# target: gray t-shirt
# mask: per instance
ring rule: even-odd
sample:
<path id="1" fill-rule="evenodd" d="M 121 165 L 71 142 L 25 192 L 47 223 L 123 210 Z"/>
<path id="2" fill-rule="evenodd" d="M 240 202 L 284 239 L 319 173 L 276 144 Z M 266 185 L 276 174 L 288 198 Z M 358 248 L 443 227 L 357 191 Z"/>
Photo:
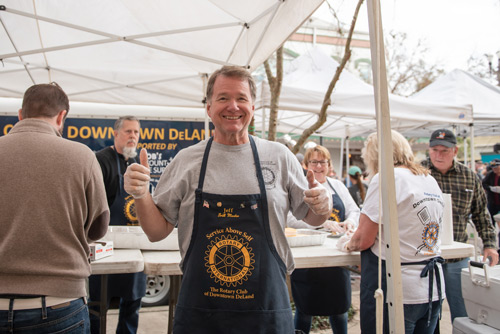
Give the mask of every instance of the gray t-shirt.
<path id="1" fill-rule="evenodd" d="M 303 219 L 307 213 L 308 207 L 303 201 L 303 193 L 308 187 L 303 171 L 296 157 L 282 144 L 253 137 L 256 143 L 266 188 L 270 227 L 276 249 L 286 265 L 288 273 L 292 272 L 294 268 L 293 258 L 284 233 L 287 214 L 289 209 L 297 219 Z M 193 225 L 195 190 L 198 184 L 201 165 L 207 141 L 205 140 L 179 152 L 163 173 L 153 195 L 153 199 L 168 222 L 178 226 L 180 252 L 183 260 L 189 246 Z M 235 146 L 223 145 L 213 141 L 209 156 L 203 189 L 207 193 L 230 195 L 243 194 L 255 194 L 260 192 L 250 143 Z"/>

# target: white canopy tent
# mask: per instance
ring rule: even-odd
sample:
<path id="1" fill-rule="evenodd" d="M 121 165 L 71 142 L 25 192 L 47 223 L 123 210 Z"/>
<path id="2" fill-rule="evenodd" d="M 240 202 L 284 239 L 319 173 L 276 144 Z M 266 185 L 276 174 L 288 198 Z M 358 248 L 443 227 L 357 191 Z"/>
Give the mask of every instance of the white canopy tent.
<path id="1" fill-rule="evenodd" d="M 226 0 L 154 1 L 112 0 L 64 1 L 2 0 L 0 4 L 0 60 L 0 97 L 20 97 L 31 84 L 57 81 L 73 101 L 97 102 L 130 105 L 147 105 L 203 108 L 205 86 L 208 75 L 224 64 L 238 65 L 253 70 L 265 60 L 319 7 L 323 0 Z"/>
<path id="2" fill-rule="evenodd" d="M 457 104 L 472 104 L 475 136 L 487 135 L 500 135 L 500 89 L 477 77 L 460 69 L 456 69 L 451 72 L 441 77 L 417 93 L 412 96 L 412 99 L 427 102 L 441 102 L 446 101 Z"/>
<path id="3" fill-rule="evenodd" d="M 328 86 L 335 73 L 338 63 L 315 47 L 291 63 L 284 76 L 279 105 L 278 132 L 300 134 L 316 121 Z M 331 96 L 331 104 L 327 111 L 328 117 L 327 121 L 315 134 L 322 136 L 342 138 L 363 135 L 376 131 L 376 118 L 373 88 L 344 69 Z M 405 134 L 409 132 L 414 133 L 419 129 L 434 124 L 467 124 L 472 122 L 471 106 L 466 104 L 455 104 L 431 102 L 416 100 L 390 94 L 389 98 L 391 113 L 391 128 Z M 256 126 L 262 121 L 262 116 L 266 117 L 265 110 L 270 108 L 270 91 L 267 83 L 263 82 L 259 87 L 258 97 L 256 104 Z M 424 136 L 428 134 L 426 130 Z"/>
<path id="4" fill-rule="evenodd" d="M 475 158 L 474 146 L 474 136 L 485 136 L 500 135 L 500 113 L 498 112 L 500 104 L 500 89 L 473 75 L 458 69 L 456 69 L 451 72 L 441 77 L 411 97 L 415 100 L 429 102 L 438 102 L 446 101 L 459 104 L 466 103 L 472 105 L 473 115 L 473 122 L 471 122 L 469 127 L 458 127 L 457 134 L 464 137 L 469 137 L 471 141 L 470 149 L 471 163 Z M 464 143 L 464 163 L 468 164 L 466 140 Z"/>

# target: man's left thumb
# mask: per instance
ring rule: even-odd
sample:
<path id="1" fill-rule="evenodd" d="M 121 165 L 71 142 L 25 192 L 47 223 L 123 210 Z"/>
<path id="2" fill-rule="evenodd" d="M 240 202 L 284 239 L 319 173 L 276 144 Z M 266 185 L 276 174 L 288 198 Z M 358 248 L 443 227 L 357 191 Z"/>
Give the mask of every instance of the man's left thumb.
<path id="1" fill-rule="evenodd" d="M 313 188 L 317 186 L 317 182 L 314 176 L 314 172 L 312 170 L 308 170 L 306 178 L 307 178 L 308 182 L 309 189 Z"/>

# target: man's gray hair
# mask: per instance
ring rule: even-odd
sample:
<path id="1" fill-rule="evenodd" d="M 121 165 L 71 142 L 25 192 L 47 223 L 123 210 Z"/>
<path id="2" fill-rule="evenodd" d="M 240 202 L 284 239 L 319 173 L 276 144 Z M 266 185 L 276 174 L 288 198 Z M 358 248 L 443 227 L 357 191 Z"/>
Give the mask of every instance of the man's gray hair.
<path id="1" fill-rule="evenodd" d="M 123 116 L 118 118 L 115 123 L 114 126 L 114 130 L 117 131 L 122 127 L 124 121 L 128 120 L 129 121 L 134 121 L 138 122 L 140 128 L 140 123 L 139 119 L 134 116 L 129 115 L 127 116 Z"/>

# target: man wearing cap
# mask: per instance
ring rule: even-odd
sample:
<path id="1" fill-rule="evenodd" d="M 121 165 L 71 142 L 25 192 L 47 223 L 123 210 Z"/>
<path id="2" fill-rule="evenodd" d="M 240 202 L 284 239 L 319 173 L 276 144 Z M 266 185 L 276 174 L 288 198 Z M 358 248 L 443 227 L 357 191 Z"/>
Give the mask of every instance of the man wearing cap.
<path id="1" fill-rule="evenodd" d="M 429 144 L 429 159 L 423 162 L 430 170 L 432 175 L 438 183 L 443 193 L 451 194 L 453 218 L 454 241 L 467 242 L 467 235 L 466 228 L 469 217 L 474 224 L 484 244 L 483 259 L 490 257 L 490 266 L 496 265 L 498 261 L 498 254 L 496 250 L 496 239 L 491 219 L 486 207 L 486 196 L 478 176 L 469 168 L 455 160 L 458 150 L 456 136 L 448 129 L 439 129 L 432 133 Z M 447 297 L 452 320 L 456 317 L 468 317 L 462 295 L 461 284 L 461 269 L 467 267 L 469 258 L 447 260 L 443 267 Z"/>
<path id="2" fill-rule="evenodd" d="M 491 171 L 488 172 L 482 181 L 483 186 L 487 195 L 488 203 L 488 209 L 492 217 L 500 212 L 500 159 L 493 159 L 490 163 Z M 499 238 L 500 240 L 500 233 Z"/>

